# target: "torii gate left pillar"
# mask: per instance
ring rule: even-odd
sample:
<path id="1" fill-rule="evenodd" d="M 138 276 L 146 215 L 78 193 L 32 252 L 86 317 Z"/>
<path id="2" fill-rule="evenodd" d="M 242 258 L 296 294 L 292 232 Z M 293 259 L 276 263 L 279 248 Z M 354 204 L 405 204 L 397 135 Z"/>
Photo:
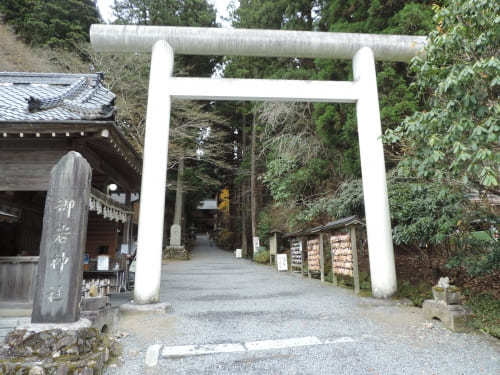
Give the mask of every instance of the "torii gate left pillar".
<path id="1" fill-rule="evenodd" d="M 146 127 L 144 147 L 138 238 L 138 246 L 136 264 L 136 273 L 134 291 L 134 302 L 138 304 L 156 303 L 160 301 L 160 291 L 164 221 L 165 193 L 166 187 L 171 99 L 168 89 L 168 82 L 173 72 L 174 56 L 174 50 L 164 41 L 159 41 L 153 47 L 152 54 L 146 120 Z"/>

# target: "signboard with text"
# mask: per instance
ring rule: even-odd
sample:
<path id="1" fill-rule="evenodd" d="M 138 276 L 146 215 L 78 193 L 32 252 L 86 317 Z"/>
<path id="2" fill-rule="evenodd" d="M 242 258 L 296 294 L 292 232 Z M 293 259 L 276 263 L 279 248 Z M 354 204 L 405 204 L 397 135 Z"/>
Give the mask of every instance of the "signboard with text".
<path id="1" fill-rule="evenodd" d="M 277 263 L 278 271 L 288 271 L 288 265 L 287 254 L 277 254 Z"/>
<path id="2" fill-rule="evenodd" d="M 260 242 L 259 237 L 253 237 L 253 247 L 254 253 L 258 253 L 259 251 L 260 246 Z"/>

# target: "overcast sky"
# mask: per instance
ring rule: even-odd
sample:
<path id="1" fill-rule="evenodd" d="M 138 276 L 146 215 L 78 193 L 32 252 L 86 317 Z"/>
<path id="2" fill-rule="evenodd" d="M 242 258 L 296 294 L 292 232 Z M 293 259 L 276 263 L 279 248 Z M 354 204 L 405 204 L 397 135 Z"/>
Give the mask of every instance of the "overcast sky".
<path id="1" fill-rule="evenodd" d="M 230 25 L 226 22 L 222 21 L 221 17 L 228 17 L 229 15 L 227 11 L 227 7 L 232 0 L 207 0 L 216 6 L 218 22 L 222 24 L 224 27 L 228 27 Z M 110 22 L 114 20 L 111 7 L 115 0 L 97 0 L 98 7 L 100 12 L 102 16 L 106 22 Z M 234 2 L 238 3 L 237 1 Z"/>

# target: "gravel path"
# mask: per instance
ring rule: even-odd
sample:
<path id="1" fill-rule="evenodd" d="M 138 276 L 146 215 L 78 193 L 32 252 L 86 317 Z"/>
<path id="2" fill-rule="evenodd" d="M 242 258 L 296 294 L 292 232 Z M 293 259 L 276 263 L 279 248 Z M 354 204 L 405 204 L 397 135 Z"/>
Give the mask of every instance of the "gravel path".
<path id="1" fill-rule="evenodd" d="M 206 237 L 200 237 L 191 261 L 172 261 L 163 268 L 161 300 L 173 304 L 172 312 L 162 315 L 125 316 L 121 319 L 118 330 L 129 335 L 121 340 L 124 348 L 123 362 L 116 367 L 109 368 L 108 374 L 346 374 L 500 374 L 500 341 L 481 334 L 459 334 L 448 331 L 437 321 L 430 322 L 423 319 L 420 309 L 399 305 L 397 302 L 355 297 L 351 291 L 286 273 L 279 273 L 270 267 L 235 258 L 229 253 L 210 246 Z M 198 355 L 161 356 L 162 351 L 211 351 L 214 347 L 216 351 L 227 350 L 231 352 Z M 150 368 L 144 364 L 149 347 L 149 358 L 158 358 L 158 364 Z M 171 347 L 193 345 L 188 348 Z M 298 339 L 283 341 L 267 340 Z"/>

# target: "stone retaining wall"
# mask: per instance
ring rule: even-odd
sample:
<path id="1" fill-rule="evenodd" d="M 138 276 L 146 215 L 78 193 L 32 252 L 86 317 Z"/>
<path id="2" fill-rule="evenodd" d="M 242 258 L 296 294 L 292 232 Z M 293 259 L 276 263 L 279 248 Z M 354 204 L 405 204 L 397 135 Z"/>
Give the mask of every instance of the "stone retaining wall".
<path id="1" fill-rule="evenodd" d="M 119 356 L 119 347 L 118 343 L 101 334 L 94 328 L 81 328 L 76 330 L 65 330 L 57 329 L 38 332 L 31 332 L 24 329 L 20 329 L 10 332 L 6 339 L 0 355 L 0 374 L 11 375 L 50 375 L 54 374 L 61 375 L 90 375 L 101 374 L 110 357 Z"/>

